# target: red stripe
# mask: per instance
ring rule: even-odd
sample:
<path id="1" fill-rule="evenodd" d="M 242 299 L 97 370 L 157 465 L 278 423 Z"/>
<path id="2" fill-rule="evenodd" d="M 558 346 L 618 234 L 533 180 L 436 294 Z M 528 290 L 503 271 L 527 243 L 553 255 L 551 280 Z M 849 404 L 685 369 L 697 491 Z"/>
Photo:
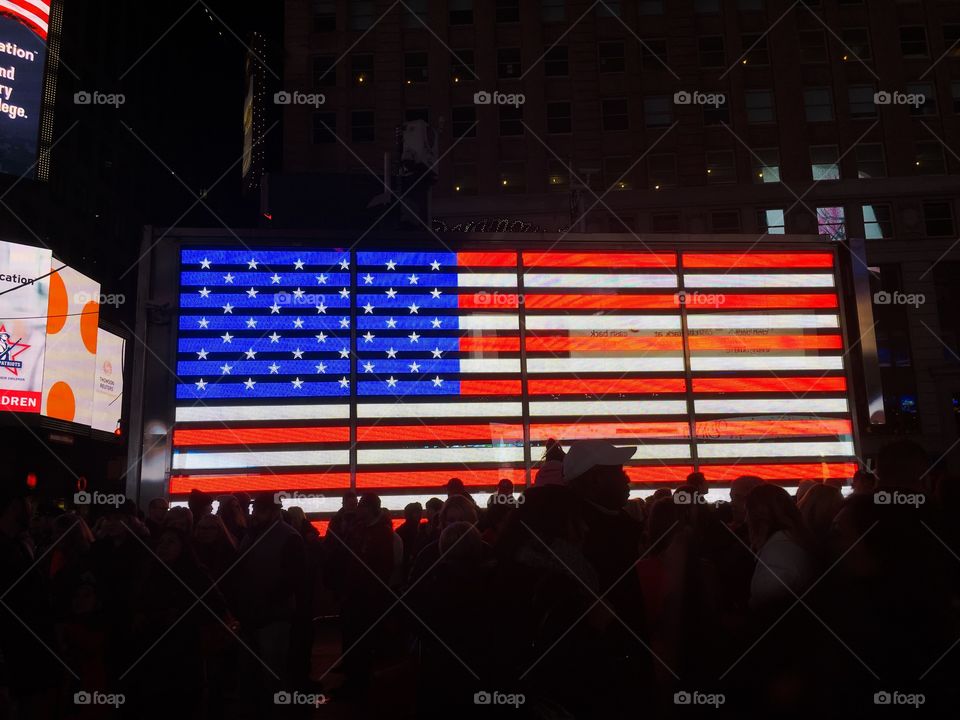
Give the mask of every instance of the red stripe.
<path id="1" fill-rule="evenodd" d="M 459 351 L 464 352 L 499 351 L 512 352 L 519 352 L 520 348 L 520 341 L 518 337 L 482 337 L 468 336 L 459 338 Z"/>
<path id="2" fill-rule="evenodd" d="M 831 293 L 807 293 L 789 294 L 717 294 L 716 308 L 724 310 L 733 309 L 765 309 L 782 308 L 811 309 L 834 308 L 838 307 L 836 295 Z M 701 307 L 690 305 L 688 300 L 688 306 L 691 311 L 701 311 Z"/>
<path id="3" fill-rule="evenodd" d="M 724 336 L 693 336 L 689 338 L 689 345 L 691 350 L 745 350 L 752 351 L 775 350 L 835 350 L 842 349 L 841 339 L 839 335 L 791 335 L 769 336 L 748 336 L 726 335 Z"/>
<path id="4" fill-rule="evenodd" d="M 321 536 L 325 536 L 327 532 L 330 522 L 327 518 L 322 520 L 314 520 L 310 523 L 317 529 Z M 393 517 L 391 520 L 392 527 L 395 531 L 404 522 L 404 518 L 400 517 Z"/>
<path id="5" fill-rule="evenodd" d="M 676 253 L 605 253 L 537 252 L 523 252 L 523 265 L 528 268 L 539 267 L 562 268 L 592 268 L 596 267 L 623 268 L 647 268 L 676 267 Z"/>
<path id="6" fill-rule="evenodd" d="M 745 420 L 741 421 L 727 420 L 696 422 L 696 435 L 701 438 L 711 438 L 737 436 L 776 437 L 822 435 L 852 435 L 852 424 L 849 420 L 837 419 L 813 419 L 809 420 L 779 420 L 775 421 L 759 420 Z"/>
<path id="7" fill-rule="evenodd" d="M 49 11 L 45 11 L 41 9 L 20 0 L 10 0 L 24 10 L 21 13 L 14 9 L 2 9 L 20 20 L 45 41 L 47 38 L 47 31 L 34 20 L 24 14 L 28 12 L 40 18 L 45 22 L 49 24 Z"/>
<path id="8" fill-rule="evenodd" d="M 456 254 L 458 267 L 517 267 L 517 254 L 514 252 L 460 252 Z"/>
<path id="9" fill-rule="evenodd" d="M 544 441 L 551 438 L 559 439 L 563 441 L 579 439 L 607 439 L 613 442 L 619 442 L 624 439 L 662 437 L 667 438 L 689 438 L 689 422 L 684 422 L 604 423 L 585 423 L 563 424 L 535 423 L 530 426 L 530 438 L 532 442 Z"/>
<path id="10" fill-rule="evenodd" d="M 523 430 L 522 425 L 479 424 L 432 425 L 416 424 L 418 425 L 372 425 L 368 427 L 357 427 L 357 443 L 374 442 L 402 442 L 432 440 L 444 441 L 455 440 L 471 440 L 491 443 L 500 440 L 523 441 Z"/>
<path id="11" fill-rule="evenodd" d="M 487 395 L 521 395 L 521 380 L 460 380 L 460 395 L 478 396 Z"/>
<path id="12" fill-rule="evenodd" d="M 763 392 L 795 392 L 799 393 L 814 392 L 846 392 L 846 380 L 842 377 L 795 377 L 783 378 L 779 377 L 769 378 L 753 377 L 749 378 L 723 379 L 719 378 L 693 378 L 693 392 L 703 393 L 714 392 L 746 393 Z"/>
<path id="13" fill-rule="evenodd" d="M 484 470 L 471 470 L 461 467 L 446 470 L 428 471 L 408 471 L 358 472 L 356 487 L 360 489 L 396 489 L 414 487 L 442 487 L 453 477 L 461 478 L 465 486 L 475 487 L 482 486 L 495 486 L 501 478 L 506 478 L 522 486 L 525 482 L 524 469 L 511 468 Z"/>
<path id="14" fill-rule="evenodd" d="M 613 394 L 672 393 L 682 393 L 687 390 L 683 378 L 668 378 L 658 379 L 651 378 L 647 379 L 592 379 L 588 380 L 574 379 L 528 379 L 528 391 L 530 395 L 578 395 L 603 396 Z"/>
<path id="15" fill-rule="evenodd" d="M 339 427 L 292 427 L 254 428 L 184 429 L 174 430 L 173 443 L 174 447 L 193 446 L 282 444 L 289 443 L 330 443 L 350 441 L 350 428 Z"/>
<path id="16" fill-rule="evenodd" d="M 620 295 L 596 294 L 526 294 L 525 299 L 525 307 L 532 309 L 677 309 L 678 301 L 675 295 L 657 294 L 624 294 Z M 466 296 L 460 295 L 461 299 Z"/>
<path id="17" fill-rule="evenodd" d="M 684 482 L 686 478 L 693 470 L 692 466 L 676 466 L 650 465 L 648 466 L 625 466 L 624 469 L 631 483 L 639 484 L 680 482 Z"/>
<path id="18" fill-rule="evenodd" d="M 183 494 L 195 489 L 213 493 L 224 493 L 244 491 L 251 492 L 266 490 L 301 490 L 346 489 L 350 487 L 350 473 L 329 473 L 250 474 L 234 475 L 182 475 L 170 476 L 169 494 Z"/>
<path id="19" fill-rule="evenodd" d="M 526 350 L 534 352 L 556 352 L 579 351 L 585 352 L 598 351 L 682 351 L 682 339 L 678 337 L 626 337 L 544 336 L 534 336 L 526 338 Z"/>
<path id="20" fill-rule="evenodd" d="M 752 475 L 768 480 L 801 480 L 806 479 L 819 480 L 833 478 L 845 479 L 852 478 L 857 469 L 856 463 L 805 463 L 801 464 L 754 464 L 724 465 L 701 465 L 700 469 L 704 474 L 709 482 L 720 483 L 728 483 L 741 476 Z"/>
<path id="21" fill-rule="evenodd" d="M 731 269 L 752 268 L 833 268 L 833 255 L 829 253 L 777 253 L 749 252 L 742 253 L 684 253 L 682 257 L 683 268 L 727 268 Z"/>

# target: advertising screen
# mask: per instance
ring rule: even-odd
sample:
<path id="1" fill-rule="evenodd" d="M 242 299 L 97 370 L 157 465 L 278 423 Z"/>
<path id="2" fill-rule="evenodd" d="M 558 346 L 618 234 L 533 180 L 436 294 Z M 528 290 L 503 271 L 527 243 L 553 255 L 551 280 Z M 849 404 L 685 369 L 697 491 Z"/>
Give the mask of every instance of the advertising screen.
<path id="1" fill-rule="evenodd" d="M 44 354 L 51 260 L 51 250 L 0 241 L 0 409 L 34 413 L 41 412 L 41 397 L 44 369 Z"/>
<path id="2" fill-rule="evenodd" d="M 91 380 L 95 371 L 97 352 L 100 284 L 69 267 L 63 267 L 61 262 L 54 260 L 52 265 L 61 269 L 51 274 L 46 332 L 46 343 L 42 406 L 42 415 L 86 425 L 91 425 L 93 407 L 93 386 Z"/>
<path id="3" fill-rule="evenodd" d="M 388 494 L 434 493 L 452 476 L 475 490 L 490 489 L 503 477 L 524 485 L 552 437 L 566 446 L 579 439 L 598 438 L 638 448 L 626 470 L 635 488 L 680 482 L 696 468 L 711 482 L 726 483 L 745 473 L 793 485 L 801 479 L 850 478 L 856 470 L 834 254 L 824 245 L 809 250 L 772 252 L 767 250 L 613 252 L 521 249 L 465 252 L 402 250 L 367 251 L 188 248 L 182 250 L 175 423 L 170 491 L 282 490 L 320 493 L 351 488 Z"/>
<path id="4" fill-rule="evenodd" d="M 33 168 L 36 160 L 50 10 L 49 3 L 42 0 L 0 0 L 0 172 L 19 176 L 34 177 Z"/>
<path id="5" fill-rule="evenodd" d="M 112 433 L 116 430 L 117 424 L 121 419 L 123 389 L 124 385 L 123 376 L 125 342 L 124 338 L 99 328 L 97 341 L 96 364 L 93 381 L 93 406 L 91 427 L 96 430 Z"/>

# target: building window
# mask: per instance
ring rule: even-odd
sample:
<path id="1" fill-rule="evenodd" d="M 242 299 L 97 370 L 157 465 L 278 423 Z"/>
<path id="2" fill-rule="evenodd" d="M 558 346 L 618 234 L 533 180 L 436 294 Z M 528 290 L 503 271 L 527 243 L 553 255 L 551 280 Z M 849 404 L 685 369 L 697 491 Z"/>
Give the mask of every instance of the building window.
<path id="1" fill-rule="evenodd" d="M 857 177 L 860 179 L 865 179 L 886 177 L 885 159 L 882 144 L 859 144 L 854 149 L 857 171 Z"/>
<path id="2" fill-rule="evenodd" d="M 836 180 L 840 179 L 840 171 L 838 161 L 838 150 L 837 146 L 829 145 L 824 146 L 810 146 L 810 152 L 812 175 L 813 180 L 817 181 L 826 180 Z"/>
<path id="3" fill-rule="evenodd" d="M 625 69 L 624 42 L 602 42 L 598 44 L 599 62 L 599 73 L 622 73 Z"/>
<path id="4" fill-rule="evenodd" d="M 841 30 L 840 35 L 841 41 L 843 45 L 843 60 L 848 61 L 867 60 L 871 58 L 871 53 L 869 33 L 866 28 L 849 28 Z"/>
<path id="5" fill-rule="evenodd" d="M 561 77 L 569 75 L 568 47 L 564 45 L 555 45 L 547 51 L 544 57 L 544 71 L 546 76 L 551 77 Z"/>
<path id="6" fill-rule="evenodd" d="M 543 22 L 549 23 L 562 22 L 565 18 L 565 0 L 542 0 L 541 5 L 541 18 Z"/>
<path id="7" fill-rule="evenodd" d="M 476 164 L 454 164 L 454 192 L 463 195 L 476 195 L 478 191 L 477 174 Z"/>
<path id="8" fill-rule="evenodd" d="M 664 5 L 663 0 L 638 0 L 638 15 L 662 15 L 664 12 Z"/>
<path id="9" fill-rule="evenodd" d="M 714 211 L 710 213 L 711 231 L 715 233 L 739 233 L 741 230 L 741 220 L 739 211 L 733 210 L 728 211 Z"/>
<path id="10" fill-rule="evenodd" d="M 501 191 L 509 193 L 524 193 L 526 188 L 525 177 L 526 164 L 522 162 L 511 162 L 501 164 L 500 181 L 500 185 Z"/>
<path id="11" fill-rule="evenodd" d="M 351 77 L 353 86 L 361 86 L 370 85 L 373 81 L 375 76 L 374 71 L 374 59 L 372 54 L 356 54 L 351 57 Z"/>
<path id="12" fill-rule="evenodd" d="M 472 0 L 452 0 L 448 3 L 449 9 L 449 21 L 450 25 L 469 25 L 473 23 L 473 4 Z"/>
<path id="13" fill-rule="evenodd" d="M 802 30 L 798 32 L 798 37 L 800 60 L 803 63 L 822 63 L 827 61 L 827 48 L 824 30 Z"/>
<path id="14" fill-rule="evenodd" d="M 946 174 L 946 167 L 945 158 L 942 145 L 937 141 L 916 142 L 916 155 L 915 166 L 917 174 L 926 175 L 939 175 Z"/>
<path id="15" fill-rule="evenodd" d="M 750 66 L 765 66 L 770 64 L 769 52 L 767 42 L 767 35 L 750 34 L 742 36 L 741 41 L 745 53 L 740 63 Z"/>
<path id="16" fill-rule="evenodd" d="M 646 127 L 652 128 L 668 127 L 672 121 L 672 114 L 670 100 L 669 96 L 653 96 L 644 98 L 644 114 Z"/>
<path id="17" fill-rule="evenodd" d="M 667 44 L 665 38 L 654 38 L 641 40 L 641 66 L 644 71 L 663 70 L 667 69 Z"/>
<path id="18" fill-rule="evenodd" d="M 953 113 L 960 113 L 960 81 L 954 81 L 951 86 L 951 90 L 953 105 Z"/>
<path id="19" fill-rule="evenodd" d="M 501 136 L 522 136 L 524 132 L 522 107 L 501 106 L 499 109 L 499 130 Z"/>
<path id="20" fill-rule="evenodd" d="M 912 367 L 910 332 L 906 306 L 901 305 L 873 303 L 876 339 L 886 420 L 884 430 L 900 434 L 919 432 L 920 426 L 917 399 L 916 375 Z M 871 269 L 870 285 L 871 297 L 882 291 L 888 293 L 904 290 L 901 268 L 895 263 L 886 263 Z"/>
<path id="21" fill-rule="evenodd" d="M 606 99 L 602 101 L 602 125 L 604 131 L 620 131 L 629 129 L 628 101 L 624 98 Z"/>
<path id="22" fill-rule="evenodd" d="M 848 100 L 850 117 L 854 119 L 871 118 L 876 117 L 877 111 L 876 105 L 874 101 L 875 88 L 871 85 L 852 85 L 848 87 Z"/>
<path id="23" fill-rule="evenodd" d="M 335 56 L 331 55 L 314 56 L 312 63 L 312 69 L 313 87 L 317 89 L 336 86 L 337 81 L 335 64 L 336 60 Z"/>
<path id="24" fill-rule="evenodd" d="M 780 234 L 785 234 L 785 211 L 782 209 L 762 209 L 757 211 L 757 215 L 758 227 L 760 231 L 769 235 Z"/>
<path id="25" fill-rule="evenodd" d="M 570 172 L 565 163 L 555 158 L 550 158 L 548 161 L 548 189 L 552 191 L 565 191 L 569 189 L 569 182 Z"/>
<path id="26" fill-rule="evenodd" d="M 736 173 L 734 155 L 733 151 L 729 150 L 722 150 L 718 151 L 708 151 L 706 154 L 706 170 L 707 182 L 711 184 L 720 184 L 736 182 Z"/>
<path id="27" fill-rule="evenodd" d="M 470 105 L 471 106 L 452 107 L 451 114 L 452 131 L 455 138 L 472 137 L 476 137 L 476 106 Z"/>
<path id="28" fill-rule="evenodd" d="M 827 122 L 833 120 L 833 113 L 832 98 L 830 88 L 809 88 L 804 90 L 805 115 L 808 122 Z"/>
<path id="29" fill-rule="evenodd" d="M 738 0 L 737 6 L 740 11 L 745 12 L 762 12 L 764 9 L 764 0 Z"/>
<path id="30" fill-rule="evenodd" d="M 780 164 L 779 149 L 774 148 L 754 150 L 751 154 L 753 160 L 751 176 L 753 184 L 773 183 L 780 182 Z"/>
<path id="31" fill-rule="evenodd" d="M 754 124 L 763 123 L 771 123 L 775 121 L 774 98 L 772 91 L 766 90 L 751 90 L 745 92 L 745 100 L 748 123 Z"/>
<path id="32" fill-rule="evenodd" d="M 404 77 L 407 85 L 418 83 L 426 82 L 428 78 L 428 54 L 420 52 L 409 52 L 404 54 Z"/>
<path id="33" fill-rule="evenodd" d="M 351 140 L 354 142 L 373 142 L 375 138 L 375 119 L 373 111 L 353 111 L 351 114 Z"/>
<path id="34" fill-rule="evenodd" d="M 701 37 L 698 44 L 699 52 L 699 62 L 700 66 L 705 68 L 720 67 L 724 66 L 724 49 L 723 38 L 720 36 L 712 37 Z"/>
<path id="35" fill-rule="evenodd" d="M 650 155 L 647 160 L 649 183 L 649 188 L 653 190 L 658 190 L 666 188 L 672 188 L 677 186 L 677 174 L 676 157 L 673 153 L 665 154 Z"/>
<path id="36" fill-rule="evenodd" d="M 632 189 L 634 185 L 631 177 L 633 161 L 628 157 L 622 156 L 604 158 L 602 167 L 604 187 L 605 190 L 625 190 Z"/>
<path id="37" fill-rule="evenodd" d="M 459 84 L 465 82 L 472 81 L 477 79 L 475 68 L 475 57 L 473 49 L 463 49 L 454 52 L 451 59 L 451 80 L 453 84 Z"/>
<path id="38" fill-rule="evenodd" d="M 520 18 L 520 4 L 519 0 L 496 0 L 495 7 L 495 15 L 497 23 L 508 23 L 519 22 Z"/>
<path id="39" fill-rule="evenodd" d="M 405 8 L 403 15 L 403 26 L 408 29 L 423 28 L 427 21 L 427 0 L 407 0 L 404 4 Z"/>
<path id="40" fill-rule="evenodd" d="M 337 117 L 335 112 L 314 112 L 312 118 L 312 140 L 313 144 L 330 144 L 336 142 L 336 125 Z"/>
<path id="41" fill-rule="evenodd" d="M 336 31 L 336 0 L 313 0 L 312 5 L 313 32 L 332 32 Z"/>
<path id="42" fill-rule="evenodd" d="M 829 237 L 832 240 L 837 241 L 846 239 L 846 234 L 844 212 L 843 206 L 836 206 L 834 207 L 816 207 L 816 213 L 818 229 L 818 234 Z"/>
<path id="43" fill-rule="evenodd" d="M 568 102 L 556 102 L 554 103 L 547 103 L 546 110 L 546 114 L 547 132 L 551 134 L 566 134 L 572 132 L 572 119 L 571 104 Z"/>
<path id="44" fill-rule="evenodd" d="M 651 216 L 651 231 L 655 233 L 675 233 L 680 232 L 680 217 L 678 213 L 656 213 Z"/>
<path id="45" fill-rule="evenodd" d="M 928 53 L 926 33 L 924 27 L 904 27 L 900 28 L 900 40 L 901 52 L 905 58 L 924 58 L 928 57 Z"/>
<path id="46" fill-rule="evenodd" d="M 952 210 L 950 203 L 946 202 L 923 203 L 923 210 L 925 229 L 925 234 L 930 237 L 947 237 L 955 234 Z"/>
<path id="47" fill-rule="evenodd" d="M 935 89 L 932 83 L 912 83 L 907 85 L 907 94 L 923 96 L 923 102 L 919 104 L 911 105 L 910 110 L 911 115 L 937 115 L 937 105 Z"/>
<path id="48" fill-rule="evenodd" d="M 373 24 L 376 18 L 376 2 L 373 0 L 352 0 L 347 4 L 349 15 L 349 30 L 360 31 L 369 29 Z"/>
<path id="49" fill-rule="evenodd" d="M 697 14 L 715 14 L 720 12 L 720 0 L 694 0 L 694 9 Z"/>
<path id="50" fill-rule="evenodd" d="M 943 32 L 945 53 L 950 57 L 960 57 L 960 25 L 956 24 L 943 25 Z"/>
<path id="51" fill-rule="evenodd" d="M 405 111 L 404 119 L 406 123 L 418 120 L 422 120 L 427 123 L 429 123 L 429 109 L 425 108 L 410 108 Z"/>
<path id="52" fill-rule="evenodd" d="M 874 204 L 866 204 L 861 206 L 864 229 L 864 236 L 866 240 L 889 239 L 893 237 L 893 224 L 891 206 L 884 204 L 880 205 Z"/>
<path id="53" fill-rule="evenodd" d="M 724 124 L 729 124 L 730 120 L 729 115 L 729 105 L 725 102 L 717 105 L 702 105 L 704 126 L 718 126 Z"/>
<path id="54" fill-rule="evenodd" d="M 505 79 L 519 78 L 521 74 L 521 52 L 519 48 L 504 48 L 498 50 L 497 55 L 498 78 Z"/>
<path id="55" fill-rule="evenodd" d="M 621 17 L 621 9 L 619 0 L 606 0 L 597 5 L 596 10 L 598 17 Z"/>

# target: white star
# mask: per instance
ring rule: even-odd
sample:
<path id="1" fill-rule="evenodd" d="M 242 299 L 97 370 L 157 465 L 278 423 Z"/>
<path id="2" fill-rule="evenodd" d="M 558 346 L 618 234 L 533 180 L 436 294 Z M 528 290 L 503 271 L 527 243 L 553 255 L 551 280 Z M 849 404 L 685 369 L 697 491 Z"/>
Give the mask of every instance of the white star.
<path id="1" fill-rule="evenodd" d="M 294 320 L 294 327 L 298 329 L 303 327 L 304 321 L 300 318 L 299 317 Z"/>
<path id="2" fill-rule="evenodd" d="M 270 311 L 271 309 L 271 314 L 279 314 L 280 310 L 280 306 L 275 302 L 272 306 L 269 306 Z"/>
<path id="3" fill-rule="evenodd" d="M 363 306 L 363 308 L 365 312 L 365 314 L 371 314 L 375 308 L 372 304 L 368 302 L 367 304 Z"/>
<path id="4" fill-rule="evenodd" d="M 409 365 L 410 369 L 411 372 L 414 373 L 418 372 L 420 368 L 420 365 L 416 362 L 415 361 Z"/>
<path id="5" fill-rule="evenodd" d="M 435 288 L 430 292 L 431 296 L 435 299 L 439 299 L 440 295 L 441 297 L 442 292 Z"/>
<path id="6" fill-rule="evenodd" d="M 417 303 L 413 303 L 408 307 L 410 314 L 418 314 L 419 309 L 420 309 L 418 305 L 415 304 Z"/>
<path id="7" fill-rule="evenodd" d="M 278 343 L 278 342 L 281 337 L 281 336 L 276 333 L 276 331 L 274 331 L 269 337 L 271 341 L 271 343 Z"/>
<path id="8" fill-rule="evenodd" d="M 270 369 L 270 374 L 278 374 L 279 368 L 279 367 L 275 362 L 268 366 L 269 371 Z"/>
<path id="9" fill-rule="evenodd" d="M 298 298 L 296 299 L 301 299 L 304 295 L 305 294 L 303 290 L 302 289 L 298 287 L 293 293 L 294 297 Z"/>
<path id="10" fill-rule="evenodd" d="M 395 270 L 396 265 L 395 261 L 391 260 L 388 260 L 386 264 L 386 268 L 389 270 Z"/>
<path id="11" fill-rule="evenodd" d="M 299 348 L 298 348 L 293 351 L 292 352 L 294 359 L 302 359 L 303 353 L 303 351 Z"/>
<path id="12" fill-rule="evenodd" d="M 389 288 L 385 293 L 388 297 L 388 298 L 392 299 L 397 295 L 397 291 L 393 288 Z"/>
<path id="13" fill-rule="evenodd" d="M 441 327 L 441 322 L 439 318 L 435 318 L 431 321 L 432 327 L 437 328 Z"/>
<path id="14" fill-rule="evenodd" d="M 340 292 L 339 290 L 339 295 L 345 299 L 349 298 L 350 292 L 350 291 L 345 288 L 342 288 Z"/>
<path id="15" fill-rule="evenodd" d="M 198 358 L 200 360 L 204 360 L 206 359 L 208 354 L 206 350 L 202 348 L 201 349 L 201 350 L 197 352 Z"/>
<path id="16" fill-rule="evenodd" d="M 258 267 L 258 263 L 255 259 L 251 259 L 248 263 L 248 268 L 256 270 Z"/>
<path id="17" fill-rule="evenodd" d="M 325 373 L 326 369 L 326 365 L 321 362 L 317 365 L 315 366 L 317 370 L 317 373 L 321 373 L 319 374 Z"/>
<path id="18" fill-rule="evenodd" d="M 326 284 L 327 280 L 327 276 L 324 274 L 322 274 L 316 277 L 318 284 Z"/>
<path id="19" fill-rule="evenodd" d="M 397 380 L 392 376 L 386 380 L 388 387 L 392 388 L 396 386 L 397 382 Z"/>
<path id="20" fill-rule="evenodd" d="M 207 384 L 202 378 L 194 384 L 196 385 L 196 386 L 198 390 L 205 390 Z"/>
<path id="21" fill-rule="evenodd" d="M 316 337 L 318 342 L 321 343 L 325 343 L 328 336 L 324 333 L 321 331 L 322 332 L 315 336 Z"/>
<path id="22" fill-rule="evenodd" d="M 299 258 L 295 261 L 294 265 L 295 269 L 299 270 L 304 268 L 304 262 L 300 259 Z"/>
<path id="23" fill-rule="evenodd" d="M 257 325 L 257 321 L 255 318 L 251 317 L 247 319 L 246 324 L 248 328 L 255 328 Z"/>
<path id="24" fill-rule="evenodd" d="M 368 273 L 363 277 L 365 284 L 369 285 L 373 283 L 374 279 L 374 277 Z"/>
<path id="25" fill-rule="evenodd" d="M 199 321 L 198 319 L 198 324 L 200 328 L 206 329 L 209 323 L 209 321 L 204 317 L 202 317 Z"/>
<path id="26" fill-rule="evenodd" d="M 349 328 L 349 319 L 345 317 L 342 317 L 339 322 L 341 328 Z"/>
<path id="27" fill-rule="evenodd" d="M 362 337 L 364 338 L 365 342 L 370 343 L 376 337 L 368 330 Z"/>
<path id="28" fill-rule="evenodd" d="M 276 273 L 275 272 L 273 276 L 271 276 L 271 280 L 272 284 L 279 284 L 281 281 L 281 276 L 280 276 Z"/>
<path id="29" fill-rule="evenodd" d="M 211 291 L 205 287 L 203 289 L 199 291 L 200 296 L 203 298 L 207 298 L 210 294 Z"/>
<path id="30" fill-rule="evenodd" d="M 340 262 L 340 268 L 344 270 L 350 269 L 349 268 L 349 264 L 348 260 L 345 259 Z"/>
<path id="31" fill-rule="evenodd" d="M 211 262 L 209 259 L 205 258 L 201 261 L 201 268 L 204 269 L 210 269 Z"/>
<path id="32" fill-rule="evenodd" d="M 431 269 L 436 271 L 440 269 L 440 263 L 435 260 L 431 262 Z"/>
<path id="33" fill-rule="evenodd" d="M 395 328 L 397 324 L 397 321 L 393 318 L 389 318 L 386 322 L 387 329 L 388 328 Z"/>
<path id="34" fill-rule="evenodd" d="M 418 284 L 418 280 L 419 280 L 418 276 L 414 274 L 411 274 L 408 278 L 409 284 L 414 285 Z"/>
<path id="35" fill-rule="evenodd" d="M 349 381 L 344 375 L 339 381 L 340 386 L 341 388 L 345 388 L 349 387 Z"/>
<path id="36" fill-rule="evenodd" d="M 257 290 L 251 287 L 246 293 L 251 299 L 255 299 L 259 293 Z"/>
<path id="37" fill-rule="evenodd" d="M 327 307 L 322 301 L 320 304 L 316 306 L 316 307 L 318 314 L 322 313 L 326 314 Z"/>
<path id="38" fill-rule="evenodd" d="M 374 368 L 374 366 L 371 362 L 367 362 L 363 364 L 364 371 L 368 373 L 372 373 Z"/>
<path id="39" fill-rule="evenodd" d="M 255 381 L 254 381 L 250 378 L 248 378 L 244 383 L 246 389 L 251 391 L 256 383 Z"/>
<path id="40" fill-rule="evenodd" d="M 255 359 L 256 353 L 257 355 L 256 351 L 251 348 L 247 350 L 245 354 L 247 359 Z"/>
<path id="41" fill-rule="evenodd" d="M 227 314 L 232 314 L 234 308 L 233 307 L 230 303 L 228 303 L 223 306 L 222 307 L 224 313 Z"/>
<path id="42" fill-rule="evenodd" d="M 340 357 L 345 359 L 350 357 L 349 356 L 350 352 L 348 348 L 341 348 L 339 351 Z"/>
<path id="43" fill-rule="evenodd" d="M 229 284 L 233 284 L 234 276 L 230 273 L 228 271 L 228 274 L 223 276 L 224 281 Z"/>
<path id="44" fill-rule="evenodd" d="M 387 357 L 388 359 L 392 359 L 396 358 L 397 352 L 394 348 L 390 347 L 386 352 Z"/>
<path id="45" fill-rule="evenodd" d="M 440 387 L 443 383 L 443 379 L 439 378 L 439 376 L 436 376 L 432 381 L 434 386 L 436 387 Z"/>
<path id="46" fill-rule="evenodd" d="M 223 343 L 232 343 L 233 336 L 228 333 L 230 332 L 228 332 L 221 336 Z"/>
<path id="47" fill-rule="evenodd" d="M 440 358 L 442 354 L 442 351 L 437 346 L 432 352 L 434 358 Z"/>
<path id="48" fill-rule="evenodd" d="M 230 374 L 232 369 L 232 366 L 228 364 L 223 364 L 225 365 L 220 366 L 221 372 L 223 374 Z"/>
<path id="49" fill-rule="evenodd" d="M 420 337 L 415 331 L 408 335 L 408 337 L 411 343 L 417 343 Z"/>
<path id="50" fill-rule="evenodd" d="M 292 381 L 291 381 L 294 388 L 297 389 L 301 389 L 304 382 L 297 377 Z"/>

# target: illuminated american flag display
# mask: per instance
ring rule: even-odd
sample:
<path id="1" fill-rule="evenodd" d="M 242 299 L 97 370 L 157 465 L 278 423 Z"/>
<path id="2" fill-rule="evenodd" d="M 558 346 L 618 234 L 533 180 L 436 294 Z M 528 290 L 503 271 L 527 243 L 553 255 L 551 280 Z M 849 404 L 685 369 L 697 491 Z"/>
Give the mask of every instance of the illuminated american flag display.
<path id="1" fill-rule="evenodd" d="M 680 482 L 696 467 L 717 483 L 748 473 L 779 481 L 851 477 L 856 467 L 832 252 L 768 252 L 429 251 L 367 251 L 186 248 L 182 252 L 175 428 L 170 493 L 281 490 L 336 494 L 350 487 L 396 496 L 430 495 L 454 475 L 476 490 L 490 489 L 504 476 L 523 486 L 549 439 L 603 438 L 639 447 L 627 471 L 635 485 Z"/>
<path id="2" fill-rule="evenodd" d="M 0 13 L 10 14 L 27 25 L 40 37 L 45 40 L 47 39 L 50 14 L 50 4 L 42 0 L 0 0 Z"/>

